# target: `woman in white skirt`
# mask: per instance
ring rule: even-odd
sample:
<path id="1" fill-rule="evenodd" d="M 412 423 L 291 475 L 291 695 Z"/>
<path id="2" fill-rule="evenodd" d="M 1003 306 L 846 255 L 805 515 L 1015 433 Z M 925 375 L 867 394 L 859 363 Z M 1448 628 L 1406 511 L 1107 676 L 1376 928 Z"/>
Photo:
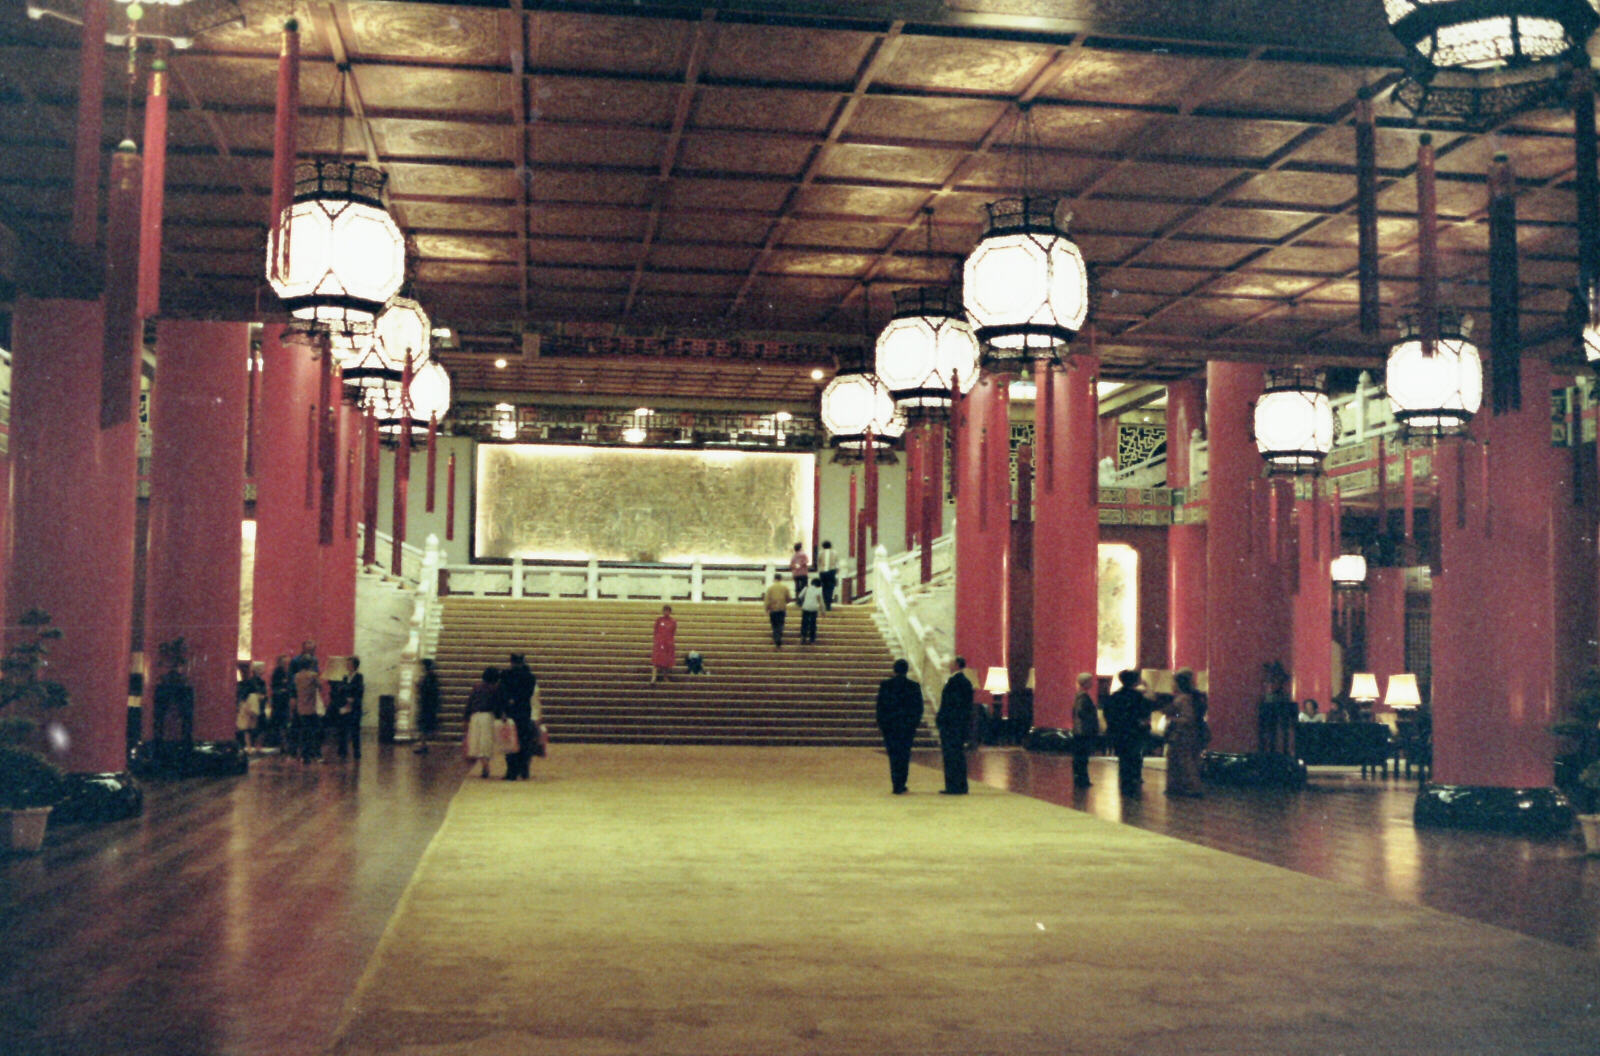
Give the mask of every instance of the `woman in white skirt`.
<path id="1" fill-rule="evenodd" d="M 480 763 L 480 777 L 489 778 L 490 760 L 501 751 L 495 741 L 495 720 L 500 717 L 503 710 L 499 687 L 500 671 L 494 668 L 486 668 L 483 673 L 482 680 L 474 687 L 469 696 L 466 709 L 467 717 L 465 752 L 468 760 Z"/>

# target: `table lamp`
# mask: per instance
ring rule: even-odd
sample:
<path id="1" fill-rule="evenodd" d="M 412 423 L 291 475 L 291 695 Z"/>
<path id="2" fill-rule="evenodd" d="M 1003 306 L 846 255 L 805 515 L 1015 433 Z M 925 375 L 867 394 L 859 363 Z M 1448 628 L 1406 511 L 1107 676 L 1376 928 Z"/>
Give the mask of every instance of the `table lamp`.
<path id="1" fill-rule="evenodd" d="M 1415 673 L 1398 673 L 1390 677 L 1384 702 L 1386 707 L 1397 710 L 1419 708 L 1422 703 L 1417 679 Z"/>

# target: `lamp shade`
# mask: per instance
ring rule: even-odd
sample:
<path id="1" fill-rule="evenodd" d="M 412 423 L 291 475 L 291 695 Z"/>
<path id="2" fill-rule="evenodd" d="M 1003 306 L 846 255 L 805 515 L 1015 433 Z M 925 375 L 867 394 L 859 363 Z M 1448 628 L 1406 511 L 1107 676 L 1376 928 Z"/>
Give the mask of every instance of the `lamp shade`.
<path id="1" fill-rule="evenodd" d="M 278 219 L 279 237 L 269 241 L 268 278 L 274 291 L 294 318 L 340 335 L 370 324 L 401 285 L 406 254 L 402 234 L 383 204 L 382 195 L 387 176 L 373 167 L 345 162 L 315 161 L 296 164 L 294 198 Z"/>
<path id="2" fill-rule="evenodd" d="M 1375 701 L 1380 697 L 1375 674 L 1370 672 L 1359 672 L 1352 675 L 1352 679 L 1349 694 L 1352 699 L 1360 701 Z"/>
<path id="3" fill-rule="evenodd" d="M 1433 69 L 1484 70 L 1520 66 L 1565 56 L 1591 36 L 1600 19 L 1591 0 L 1383 0 L 1391 31 L 1418 59 Z"/>
<path id="4" fill-rule="evenodd" d="M 1390 676 L 1384 702 L 1385 706 L 1392 709 L 1408 709 L 1419 708 L 1422 703 L 1417 679 L 1415 673 L 1398 673 Z"/>
<path id="5" fill-rule="evenodd" d="M 1027 690 L 1036 690 L 1036 673 L 1035 668 L 1030 667 L 1028 673 L 1026 684 Z"/>
<path id="6" fill-rule="evenodd" d="M 1010 693 L 1009 673 L 1008 668 L 1001 666 L 993 666 L 988 668 L 983 689 L 990 694 L 997 695 Z"/>
<path id="7" fill-rule="evenodd" d="M 1415 318 L 1402 319 L 1402 338 L 1388 356 L 1385 384 L 1392 414 L 1411 434 L 1446 435 L 1459 432 L 1482 405 L 1483 370 L 1478 348 L 1469 341 L 1470 321 L 1450 312 L 1441 312 L 1434 355 L 1426 355 Z"/>
<path id="8" fill-rule="evenodd" d="M 894 291 L 895 313 L 878 337 L 875 348 L 875 371 L 895 403 L 909 421 L 936 421 L 948 418 L 954 384 L 963 392 L 970 391 L 977 381 L 980 345 L 955 293 L 950 287 L 916 287 Z"/>
<path id="9" fill-rule="evenodd" d="M 840 370 L 823 390 L 820 403 L 820 418 L 836 445 L 848 449 L 862 449 L 867 432 L 886 441 L 896 438 L 904 433 L 906 425 L 887 389 L 873 373 L 862 368 Z"/>
<path id="10" fill-rule="evenodd" d="M 1367 565 L 1365 557 L 1359 554 L 1343 554 L 1330 561 L 1330 576 L 1335 587 L 1350 589 L 1358 588 L 1364 583 L 1367 572 Z"/>
<path id="11" fill-rule="evenodd" d="M 985 232 L 964 262 L 963 301 L 982 347 L 983 367 L 1000 370 L 1015 369 L 1039 356 L 1055 357 L 1085 323 L 1088 306 L 1088 282 L 1085 262 L 1079 247 L 1068 238 L 1059 200 L 1045 197 L 1003 198 L 987 205 Z"/>
<path id="12" fill-rule="evenodd" d="M 1322 374 L 1293 368 L 1267 372 L 1264 390 L 1254 407 L 1254 430 L 1258 449 L 1272 470 L 1293 473 L 1316 472 L 1331 449 L 1335 438 L 1335 419 Z"/>

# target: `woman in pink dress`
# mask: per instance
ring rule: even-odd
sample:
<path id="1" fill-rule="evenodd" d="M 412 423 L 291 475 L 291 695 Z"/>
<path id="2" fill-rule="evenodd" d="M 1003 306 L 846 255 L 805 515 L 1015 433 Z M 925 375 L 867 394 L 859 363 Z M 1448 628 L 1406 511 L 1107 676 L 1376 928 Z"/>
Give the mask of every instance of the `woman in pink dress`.
<path id="1" fill-rule="evenodd" d="M 655 621 L 652 652 L 652 673 L 651 682 L 655 683 L 659 679 L 665 679 L 675 663 L 675 643 L 676 621 L 673 617 L 671 605 L 663 606 L 662 615 Z"/>

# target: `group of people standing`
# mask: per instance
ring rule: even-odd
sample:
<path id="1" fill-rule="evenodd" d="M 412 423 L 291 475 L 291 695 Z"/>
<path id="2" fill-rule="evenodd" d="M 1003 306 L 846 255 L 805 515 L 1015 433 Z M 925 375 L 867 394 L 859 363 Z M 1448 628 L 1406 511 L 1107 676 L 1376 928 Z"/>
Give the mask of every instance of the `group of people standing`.
<path id="1" fill-rule="evenodd" d="M 264 677 L 264 664 L 254 663 L 237 685 L 236 736 L 245 749 L 281 748 L 285 756 L 298 758 L 302 764 L 323 761 L 324 742 L 330 733 L 335 737 L 337 758 L 362 758 L 361 727 L 364 714 L 365 685 L 359 657 L 348 657 L 344 674 L 337 679 L 323 679 L 315 641 L 306 640 L 296 656 L 280 655 L 269 677 Z"/>
<path id="2" fill-rule="evenodd" d="M 800 643 L 813 645 L 817 640 L 819 615 L 823 612 L 831 610 L 837 582 L 837 560 L 830 541 L 823 541 L 814 580 L 802 543 L 795 543 L 788 568 L 793 584 L 793 593 L 781 574 L 775 574 L 763 597 L 763 604 L 768 616 L 775 648 L 781 648 L 788 608 L 792 601 L 798 606 L 801 616 Z"/>
<path id="3" fill-rule="evenodd" d="M 1158 703 L 1141 688 L 1139 671 L 1127 670 L 1118 674 L 1119 688 L 1108 696 L 1102 709 L 1095 705 L 1092 673 L 1079 674 L 1074 704 L 1073 770 L 1075 787 L 1091 788 L 1088 761 L 1103 742 L 1115 751 L 1119 765 L 1119 792 L 1124 796 L 1142 795 L 1144 754 L 1151 743 L 1151 717 Z M 1166 795 L 1194 798 L 1203 795 L 1199 758 L 1209 741 L 1206 695 L 1196 688 L 1194 672 L 1184 669 L 1174 673 L 1174 694 L 1163 710 L 1166 717 L 1167 770 Z M 893 676 L 879 685 L 875 714 L 889 762 L 893 794 L 906 794 L 911 751 L 924 709 L 921 685 L 909 678 L 909 666 L 904 659 L 894 661 Z M 968 794 L 967 748 L 972 739 L 977 711 L 964 657 L 954 658 L 952 672 L 942 688 L 935 723 L 939 733 L 945 785 L 940 794 Z"/>
<path id="4" fill-rule="evenodd" d="M 481 777 L 489 778 L 492 760 L 503 757 L 505 761 L 504 781 L 531 780 L 530 761 L 532 757 L 546 755 L 547 733 L 543 726 L 537 679 L 527 664 L 523 654 L 510 654 L 506 669 L 486 668 L 479 683 L 470 692 L 466 705 L 467 722 L 464 749 L 467 759 L 479 767 Z"/>

